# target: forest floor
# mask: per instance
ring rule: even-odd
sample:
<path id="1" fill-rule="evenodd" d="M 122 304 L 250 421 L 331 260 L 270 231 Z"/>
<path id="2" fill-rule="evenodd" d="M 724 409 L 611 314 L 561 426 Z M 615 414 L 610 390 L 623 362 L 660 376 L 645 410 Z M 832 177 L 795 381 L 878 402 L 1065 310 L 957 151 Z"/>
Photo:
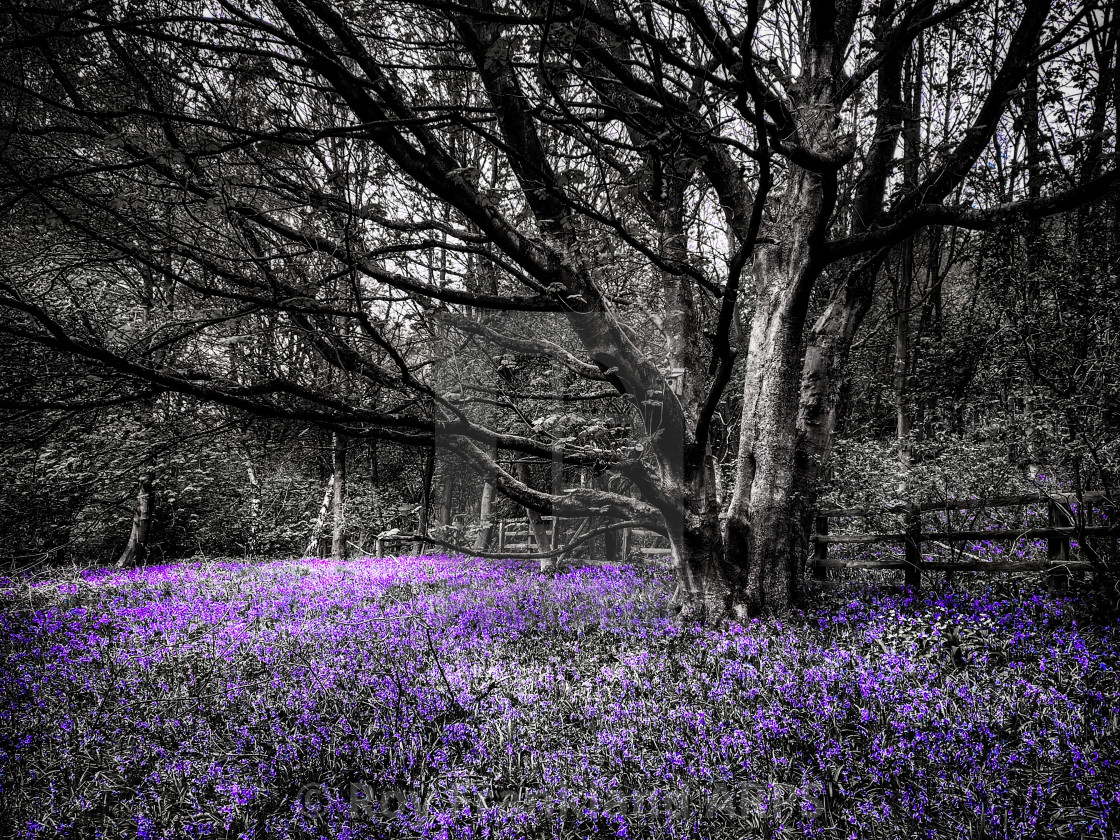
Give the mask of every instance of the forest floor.
<path id="1" fill-rule="evenodd" d="M 1034 578 L 957 582 L 954 588 L 916 594 L 850 580 L 815 589 L 801 610 L 785 617 L 717 628 L 677 627 L 668 609 L 673 580 L 665 569 L 622 565 L 580 568 L 545 577 L 526 564 L 436 556 L 347 562 L 187 563 L 131 571 L 59 572 L 47 579 L 0 578 L 0 837 L 828 837 L 1107 837 L 1120 823 L 1120 620 L 1089 590 L 1049 597 Z"/>

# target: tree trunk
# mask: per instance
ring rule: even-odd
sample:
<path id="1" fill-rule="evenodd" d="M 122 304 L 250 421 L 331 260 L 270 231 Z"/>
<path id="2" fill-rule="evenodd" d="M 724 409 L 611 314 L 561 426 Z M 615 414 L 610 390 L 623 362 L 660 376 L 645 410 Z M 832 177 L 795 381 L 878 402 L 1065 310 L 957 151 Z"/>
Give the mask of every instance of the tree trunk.
<path id="1" fill-rule="evenodd" d="M 911 328 L 910 313 L 915 271 L 915 244 L 912 236 L 901 244 L 895 297 L 896 307 L 894 376 L 896 428 L 902 477 L 896 489 L 899 496 L 904 499 L 909 489 L 909 473 L 911 461 L 909 396 L 907 387 L 910 374 L 911 348 Z M 905 187 L 909 190 L 917 189 L 921 151 L 921 121 L 922 75 L 924 60 L 924 39 L 919 35 L 916 46 L 916 54 L 907 55 L 905 88 L 907 117 L 903 131 L 904 158 L 903 167 Z"/>
<path id="2" fill-rule="evenodd" d="M 246 554 L 250 559 L 256 555 L 258 546 L 260 511 L 261 513 L 261 487 L 252 462 L 247 452 L 242 452 L 248 479 L 250 496 L 249 501 L 249 515 Z"/>
<path id="3" fill-rule="evenodd" d="M 479 523 L 479 529 L 474 546 L 474 551 L 484 551 L 489 548 L 493 531 L 492 510 L 495 488 L 493 481 L 487 480 L 483 486 L 480 504 Z M 496 449 L 493 454 L 496 459 Z"/>
<path id="4" fill-rule="evenodd" d="M 704 369 L 709 349 L 701 333 L 693 285 L 672 267 L 688 265 L 687 229 L 684 214 L 686 187 L 695 170 L 692 160 L 676 160 L 673 167 L 662 166 L 659 249 L 666 264 L 660 275 L 664 316 L 663 332 L 667 347 L 671 385 L 664 387 L 659 397 L 667 407 L 676 402 L 680 414 L 666 412 L 657 446 L 659 477 L 670 503 L 662 509 L 678 583 L 674 599 L 682 619 L 719 620 L 726 615 L 731 604 L 733 570 L 725 557 L 710 444 L 695 438 L 698 419 L 707 395 L 703 377 L 696 374 Z"/>
<path id="5" fill-rule="evenodd" d="M 881 256 L 856 267 L 837 287 L 825 308 L 814 324 L 809 334 L 801 375 L 797 425 L 797 469 L 804 492 L 796 498 L 798 527 L 804 535 L 810 532 L 820 486 L 827 477 L 831 459 L 833 436 L 844 414 L 844 376 L 853 339 L 870 307 L 876 276 L 882 261 Z"/>
<path id="6" fill-rule="evenodd" d="M 124 550 L 117 563 L 118 567 L 128 567 L 144 563 L 148 558 L 149 550 L 148 544 L 154 503 L 152 493 L 154 478 L 153 470 L 150 463 L 144 467 L 139 479 L 139 486 L 129 539 Z M 141 272 L 142 279 L 140 319 L 146 336 L 150 364 L 156 369 L 162 368 L 165 352 L 156 347 L 154 337 L 149 331 L 153 323 L 153 316 L 157 303 L 156 285 L 161 289 L 163 306 L 169 311 L 174 306 L 174 287 L 170 265 L 170 252 L 168 252 L 166 270 L 160 274 L 150 269 Z M 145 449 L 150 443 L 150 434 L 158 416 L 158 403 L 150 398 L 142 402 L 144 409 L 141 416 L 141 430 L 136 439 Z"/>
<path id="7" fill-rule="evenodd" d="M 798 530 L 794 505 L 795 493 L 804 492 L 804 477 L 795 468 L 801 325 L 796 313 L 778 304 L 771 313 L 756 313 L 747 368 L 737 481 L 727 519 L 728 555 L 743 579 L 743 601 L 751 615 L 766 610 L 782 611 L 796 595 L 795 554 Z M 762 294 L 756 306 L 765 310 Z"/>
<path id="8" fill-rule="evenodd" d="M 372 496 L 372 507 L 375 527 L 378 532 L 385 529 L 387 523 L 382 504 L 379 481 L 379 457 L 377 439 L 369 440 L 368 449 L 369 482 L 373 491 Z"/>
<path id="9" fill-rule="evenodd" d="M 725 553 L 725 541 L 721 530 L 710 449 L 704 448 L 698 458 L 694 446 L 685 452 L 684 463 L 682 517 L 669 520 L 670 530 L 669 536 L 677 572 L 677 591 L 673 599 L 680 604 L 682 619 L 717 620 L 726 615 L 733 606 L 733 589 L 742 587 L 737 571 Z"/>
<path id="10" fill-rule="evenodd" d="M 616 529 L 605 533 L 603 537 L 604 547 L 604 556 L 607 563 L 615 563 L 622 562 L 622 542 L 620 534 Z"/>
<path id="11" fill-rule="evenodd" d="M 832 212 L 819 174 L 791 166 L 787 203 L 779 219 L 783 242 L 761 248 L 755 262 L 757 289 L 746 367 L 736 482 L 726 524 L 727 555 L 736 572 L 742 592 L 735 597 L 749 614 L 784 610 L 797 595 L 799 576 L 798 548 L 804 543 L 796 500 L 810 491 L 807 466 L 797 458 L 798 445 L 799 389 L 803 363 L 801 344 L 810 291 L 821 271 L 814 258 L 819 220 Z"/>
<path id="12" fill-rule="evenodd" d="M 418 556 L 424 551 L 424 539 L 428 534 L 430 513 L 432 497 L 432 487 L 435 463 L 434 445 L 425 451 L 421 484 L 421 494 L 419 518 L 419 532 L 421 539 L 413 543 L 413 553 Z"/>
<path id="13" fill-rule="evenodd" d="M 453 478 L 447 471 L 442 478 L 441 493 L 441 497 L 438 516 L 440 526 L 445 528 L 451 526 L 452 516 Z"/>
<path id="14" fill-rule="evenodd" d="M 344 504 L 346 488 L 346 463 L 347 447 L 345 438 L 333 432 L 332 437 L 332 473 L 333 495 L 332 509 L 333 519 L 331 554 L 332 560 L 340 562 L 346 559 L 348 554 L 346 537 Z"/>
<path id="15" fill-rule="evenodd" d="M 590 515 L 583 519 L 576 529 L 577 534 L 590 532 L 595 526 L 595 517 Z M 592 487 L 592 482 L 591 477 L 587 468 L 581 468 L 579 474 L 579 485 L 581 489 L 586 489 Z M 578 550 L 587 552 L 588 560 L 595 560 L 593 539 L 583 543 Z"/>
<path id="16" fill-rule="evenodd" d="M 319 540 L 330 507 L 335 478 L 333 471 L 329 478 L 322 502 L 305 552 L 305 556 L 312 556 L 313 552 L 318 554 Z"/>
<path id="17" fill-rule="evenodd" d="M 835 286 L 824 309 L 809 332 L 801 371 L 797 423 L 797 442 L 795 472 L 798 477 L 798 491 L 794 499 L 798 535 L 807 536 L 811 530 L 819 489 L 829 470 L 833 436 L 843 418 L 847 365 L 853 339 L 872 304 L 877 275 L 887 256 L 886 248 L 848 264 Z M 904 123 L 911 116 L 903 100 L 904 50 L 887 56 L 877 75 L 877 111 L 874 141 L 852 198 L 851 233 L 868 231 L 882 214 L 887 185 Z M 894 3 L 881 4 L 878 13 L 881 26 L 894 14 Z M 800 563 L 795 564 L 794 578 L 800 578 Z"/>
<path id="18" fill-rule="evenodd" d="M 910 310 L 913 279 L 913 242 L 909 240 L 901 246 L 899 270 L 896 282 L 895 345 L 893 370 L 896 423 L 896 436 L 899 449 L 901 476 L 896 491 L 901 499 L 908 491 L 908 476 L 910 464 L 910 417 L 907 407 L 908 396 L 907 389 L 910 353 Z"/>
<path id="19" fill-rule="evenodd" d="M 538 512 L 530 508 L 525 508 L 527 520 L 534 537 L 538 551 L 549 551 L 551 542 L 547 526 Z M 558 566 L 555 557 L 540 558 L 539 569 L 541 573 L 557 571 Z M 528 466 L 519 460 L 516 465 L 517 476 L 519 480 L 527 485 L 531 486 Z"/>
<path id="20" fill-rule="evenodd" d="M 117 562 L 117 567 L 130 567 L 142 564 L 147 560 L 149 552 L 148 542 L 153 508 L 152 492 L 153 486 L 153 475 L 149 469 L 140 476 L 136 505 L 134 509 L 131 532 L 125 549 Z"/>
<path id="21" fill-rule="evenodd" d="M 610 562 L 611 558 L 608 549 L 606 534 L 602 534 L 591 539 L 587 543 L 590 560 L 594 562 Z M 606 491 L 608 486 L 604 475 L 592 472 L 590 478 L 590 486 L 598 490 Z M 591 521 L 591 529 L 597 529 L 608 523 L 604 519 L 593 517 Z"/>
<path id="22" fill-rule="evenodd" d="M 558 496 L 562 495 L 564 491 L 563 464 L 559 456 L 559 449 L 554 447 L 550 475 L 553 495 Z M 551 522 L 550 548 L 554 550 L 559 547 L 562 537 L 562 521 L 560 516 L 554 512 Z"/>

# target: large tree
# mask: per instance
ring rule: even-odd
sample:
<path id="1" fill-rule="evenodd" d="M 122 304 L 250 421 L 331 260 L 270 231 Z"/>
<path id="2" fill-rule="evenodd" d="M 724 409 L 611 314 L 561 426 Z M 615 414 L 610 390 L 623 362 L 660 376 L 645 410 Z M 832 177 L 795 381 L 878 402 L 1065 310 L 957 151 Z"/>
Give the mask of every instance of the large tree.
<path id="1" fill-rule="evenodd" d="M 928 226 L 984 227 L 1061 211 L 1112 190 L 1118 172 L 1106 164 L 1075 180 L 984 202 L 981 184 L 1023 89 L 1040 73 L 1068 95 L 1091 85 L 1099 124 L 1115 110 L 1114 64 L 1082 76 L 1075 60 L 1109 23 L 1101 8 L 1039 0 L 721 3 L 601 0 L 346 0 L 129 0 L 78 3 L 5 3 L 2 49 L 4 141 L 0 174 L 8 267 L 0 283 L 1 329 L 144 388 L 174 391 L 263 415 L 312 422 L 345 437 L 373 436 L 448 450 L 525 508 L 566 517 L 599 515 L 664 531 L 677 558 L 679 601 L 689 615 L 783 609 L 798 593 L 805 519 L 829 454 L 849 350 L 890 249 Z M 507 462 L 511 456 L 616 473 L 622 483 L 539 490 Z M 175 309 L 143 317 L 103 301 L 154 276 L 176 285 Z M 738 413 L 735 486 L 721 522 L 713 444 Z M 941 114 L 925 128 L 931 156 L 898 172 L 905 124 L 921 113 Z M 508 369 L 545 362 L 552 387 L 518 390 Z M 270 343 L 305 346 L 307 364 L 267 364 Z M 599 407 L 538 418 L 540 403 Z M 230 365 L 230 347 L 261 363 Z M 1097 130 L 1101 161 L 1116 141 Z M 904 82 L 915 72 L 928 74 L 925 86 Z"/>

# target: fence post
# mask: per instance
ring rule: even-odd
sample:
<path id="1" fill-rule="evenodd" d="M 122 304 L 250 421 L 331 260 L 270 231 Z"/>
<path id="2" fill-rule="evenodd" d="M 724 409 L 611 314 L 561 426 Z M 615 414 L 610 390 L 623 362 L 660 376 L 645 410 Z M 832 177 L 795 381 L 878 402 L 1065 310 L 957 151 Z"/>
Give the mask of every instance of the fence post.
<path id="1" fill-rule="evenodd" d="M 813 557 L 813 579 L 820 581 L 827 580 L 827 568 L 823 562 L 827 560 L 828 544 L 819 540 L 814 544 Z M 828 533 L 828 517 L 819 515 L 815 519 L 814 531 L 817 537 L 826 537 Z"/>
<path id="2" fill-rule="evenodd" d="M 916 503 L 911 503 L 905 515 L 905 546 L 904 550 L 905 570 L 905 585 L 919 590 L 921 582 L 921 530 L 920 509 Z"/>
<path id="3" fill-rule="evenodd" d="M 1069 561 L 1069 536 L 1058 536 L 1050 535 L 1047 539 L 1048 568 L 1047 572 L 1048 588 L 1052 592 L 1064 589 L 1068 581 L 1069 573 L 1065 564 Z M 1048 502 L 1048 523 L 1051 528 L 1066 524 L 1064 513 L 1058 502 L 1052 496 Z"/>

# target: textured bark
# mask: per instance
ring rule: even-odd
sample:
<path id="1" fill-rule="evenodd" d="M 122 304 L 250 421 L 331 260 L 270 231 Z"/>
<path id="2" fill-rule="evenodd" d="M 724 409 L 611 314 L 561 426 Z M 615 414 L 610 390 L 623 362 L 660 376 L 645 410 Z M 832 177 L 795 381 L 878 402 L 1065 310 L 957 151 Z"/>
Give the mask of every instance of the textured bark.
<path id="1" fill-rule="evenodd" d="M 683 514 L 670 532 L 670 541 L 673 551 L 678 583 L 676 598 L 681 607 L 681 614 L 683 619 L 719 620 L 735 609 L 736 570 L 729 564 L 724 551 L 723 535 L 721 531 L 715 479 L 710 452 L 705 447 L 702 458 L 687 457 L 684 484 Z"/>
<path id="2" fill-rule="evenodd" d="M 345 524 L 346 462 L 347 450 L 346 439 L 336 434 L 332 434 L 332 472 L 333 482 L 332 513 L 333 521 L 331 551 L 331 557 L 335 562 L 345 560 L 348 555 Z"/>
<path id="3" fill-rule="evenodd" d="M 419 533 L 426 538 L 429 528 L 429 520 L 432 497 L 432 487 L 434 475 L 435 459 L 434 446 L 425 450 L 421 483 L 421 496 L 419 518 Z M 416 541 L 413 550 L 417 556 L 423 552 L 423 541 Z"/>
<path id="4" fill-rule="evenodd" d="M 525 511 L 527 520 L 533 535 L 538 550 L 550 549 L 551 543 L 547 525 L 538 512 L 526 506 Z M 557 569 L 556 557 L 540 558 L 539 567 L 540 572 L 551 572 Z M 526 485 L 530 484 L 529 470 L 526 464 L 520 461 L 516 465 L 518 479 Z"/>
<path id="5" fill-rule="evenodd" d="M 875 279 L 882 261 L 881 255 L 859 266 L 838 285 L 825 308 L 809 332 L 801 376 L 797 423 L 797 468 L 799 486 L 795 502 L 800 533 L 809 534 L 820 484 L 827 476 L 831 459 L 833 436 L 843 416 L 845 373 L 853 339 L 870 308 Z"/>
<path id="6" fill-rule="evenodd" d="M 700 333 L 694 285 L 679 269 L 688 263 L 684 215 L 685 186 L 695 170 L 695 162 L 683 160 L 672 166 L 664 166 L 659 215 L 659 252 L 665 266 L 659 276 L 664 317 L 662 327 L 666 343 L 671 385 L 663 388 L 662 400 L 675 411 L 665 413 L 667 420 L 656 446 L 660 482 L 668 497 L 661 506 L 678 581 L 674 600 L 683 619 L 722 620 L 733 606 L 733 572 L 725 557 L 710 444 L 696 439 L 697 424 L 706 395 L 705 384 L 701 375 L 707 349 Z"/>
<path id="7" fill-rule="evenodd" d="M 912 237 L 900 244 L 896 292 L 894 380 L 896 424 L 896 432 L 902 476 L 896 491 L 899 498 L 905 498 L 909 487 L 909 471 L 911 460 L 911 421 L 908 388 L 911 358 L 911 302 L 916 273 L 915 268 L 915 243 Z M 924 59 L 924 39 L 919 37 L 916 46 L 916 54 L 907 57 L 905 86 L 906 98 L 906 118 L 903 134 L 904 159 L 903 163 L 904 185 L 907 190 L 916 189 L 919 177 L 919 163 L 921 155 L 921 120 L 922 78 Z"/>
<path id="8" fill-rule="evenodd" d="M 843 267 L 825 308 L 809 330 L 801 373 L 797 423 L 795 515 L 800 536 L 811 532 L 819 488 L 829 469 L 833 436 L 843 416 L 845 378 L 852 342 L 871 305 L 877 276 L 887 256 L 886 248 Z M 857 235 L 869 230 L 883 213 L 887 184 L 905 120 L 910 117 L 903 99 L 903 75 L 906 50 L 899 48 L 886 56 L 876 76 L 876 126 L 873 140 L 853 195 L 850 232 Z M 895 13 L 896 3 L 888 0 L 877 9 L 881 26 Z M 807 551 L 800 552 L 794 575 L 799 576 Z"/>
<path id="9" fill-rule="evenodd" d="M 900 466 L 903 474 L 896 491 L 899 498 L 904 498 L 908 488 L 907 476 L 910 465 L 910 415 L 908 409 L 908 390 L 910 350 L 910 311 L 914 273 L 914 249 L 912 241 L 906 241 L 901 248 L 896 288 L 895 339 L 893 376 L 896 423 L 896 438 L 899 449 Z"/>
<path id="10" fill-rule="evenodd" d="M 910 435 L 911 425 L 908 401 L 909 364 L 911 351 L 910 326 L 910 311 L 914 278 L 914 243 L 910 239 L 900 247 L 897 275 L 894 279 L 895 303 L 893 377 L 896 441 L 898 447 L 900 478 L 894 492 L 900 498 L 905 498 L 909 487 L 908 475 L 911 460 L 910 451 Z"/>
<path id="11" fill-rule="evenodd" d="M 160 274 L 150 269 L 141 272 L 141 297 L 140 318 L 142 327 L 146 334 L 147 354 L 150 364 L 156 369 L 162 368 L 166 352 L 156 343 L 153 332 L 149 332 L 156 318 L 157 308 L 169 311 L 174 307 L 174 284 L 169 278 L 171 273 L 168 269 Z M 136 503 L 134 507 L 131 529 L 127 544 L 117 563 L 119 567 L 138 565 L 146 561 L 149 554 L 149 540 L 154 502 L 153 489 L 155 475 L 149 458 L 140 476 Z M 142 402 L 141 428 L 136 438 L 145 448 L 149 444 L 153 427 L 158 421 L 158 403 L 151 398 Z"/>
<path id="12" fill-rule="evenodd" d="M 489 548 L 493 531 L 492 507 L 495 489 L 495 485 L 493 481 L 488 480 L 484 482 L 480 501 L 479 528 L 473 548 L 477 551 L 484 551 Z"/>
<path id="13" fill-rule="evenodd" d="M 739 599 L 747 612 L 781 611 L 797 596 L 797 546 L 802 541 L 795 502 L 806 480 L 796 456 L 800 376 L 803 368 L 801 345 L 810 291 L 821 270 L 813 258 L 821 218 L 832 212 L 820 174 L 793 168 L 781 219 L 785 242 L 764 247 L 756 260 L 757 297 L 753 314 L 744 382 L 742 418 L 736 481 L 725 525 L 728 557 L 743 585 Z M 818 118 L 831 127 L 825 108 Z"/>
<path id="14" fill-rule="evenodd" d="M 438 517 L 439 521 L 439 525 L 446 528 L 451 525 L 452 516 L 453 480 L 451 475 L 445 473 L 442 480 L 440 501 Z"/>
<path id="15" fill-rule="evenodd" d="M 805 462 L 798 458 L 799 389 L 803 365 L 802 343 L 811 290 L 825 267 L 821 259 L 825 233 L 836 201 L 836 171 L 847 154 L 838 137 L 837 90 L 844 50 L 852 32 L 851 9 L 822 4 L 811 6 L 802 54 L 804 64 L 801 78 L 792 92 L 796 122 L 789 140 L 815 159 L 812 165 L 789 161 L 783 198 L 772 226 L 773 242 L 757 249 L 754 262 L 756 289 L 744 379 L 742 413 L 736 481 L 724 528 L 728 561 L 734 569 L 736 610 L 753 614 L 785 610 L 798 594 L 804 540 L 797 503 L 806 490 Z"/>
<path id="16" fill-rule="evenodd" d="M 140 478 L 137 499 L 133 514 L 131 532 L 125 549 L 117 562 L 117 567 L 129 567 L 141 564 L 147 560 L 149 553 L 148 543 L 151 525 L 153 508 L 153 477 L 150 471 L 145 471 Z"/>
<path id="17" fill-rule="evenodd" d="M 258 546 L 260 514 L 261 510 L 261 487 L 253 464 L 248 454 L 243 452 L 250 494 L 249 503 L 249 516 L 246 552 L 250 558 L 256 555 Z"/>
<path id="18" fill-rule="evenodd" d="M 771 296 L 759 295 L 754 316 L 744 391 L 743 415 L 736 485 L 726 521 L 727 554 L 742 582 L 742 601 L 749 613 L 783 610 L 796 595 L 795 562 L 797 527 L 795 523 L 794 492 L 800 487 L 795 462 L 799 372 L 801 367 L 800 341 L 805 311 L 789 295 L 777 290 Z M 788 278 L 781 273 L 784 260 L 766 266 L 778 274 L 770 280 L 775 285 Z"/>
<path id="19" fill-rule="evenodd" d="M 620 562 L 625 559 L 623 552 L 623 542 L 621 533 L 617 530 L 609 531 L 604 534 L 604 552 L 605 560 L 610 563 L 615 563 Z"/>
<path id="20" fill-rule="evenodd" d="M 306 557 L 321 553 L 320 537 L 330 508 L 333 491 L 335 477 L 332 471 L 325 490 L 323 500 L 319 509 L 305 553 Z"/>

